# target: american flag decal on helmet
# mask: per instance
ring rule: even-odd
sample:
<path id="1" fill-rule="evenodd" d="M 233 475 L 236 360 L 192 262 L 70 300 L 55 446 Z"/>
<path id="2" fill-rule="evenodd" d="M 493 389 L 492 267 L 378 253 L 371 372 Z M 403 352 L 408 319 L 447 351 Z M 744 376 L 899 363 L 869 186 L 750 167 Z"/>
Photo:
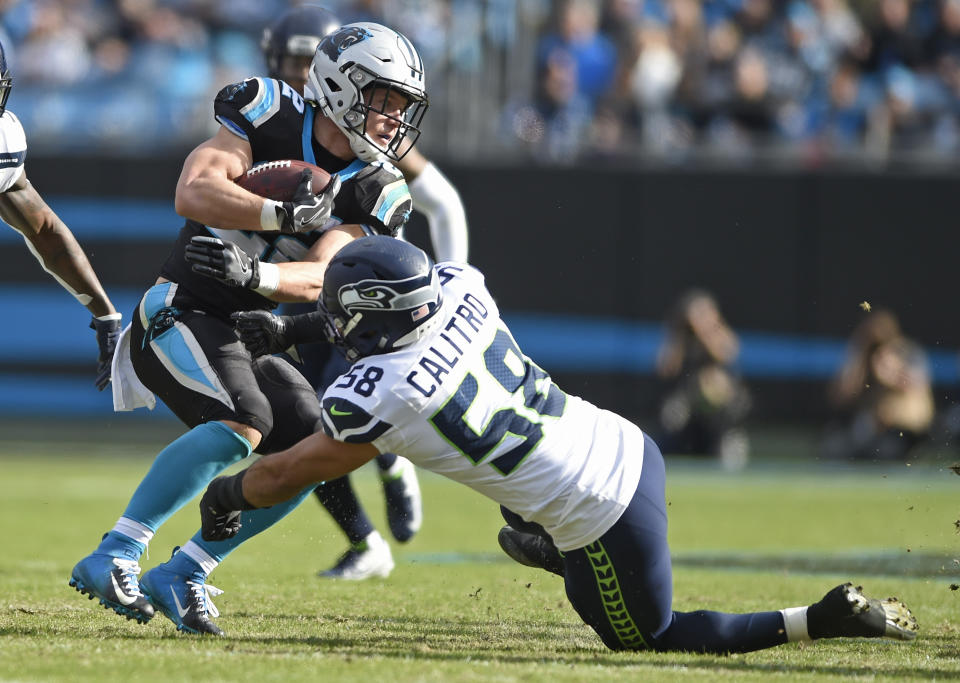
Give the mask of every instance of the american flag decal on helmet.
<path id="1" fill-rule="evenodd" d="M 430 309 L 428 304 L 425 304 L 420 307 L 416 309 L 411 312 L 411 320 L 415 322 L 423 318 L 430 313 Z"/>

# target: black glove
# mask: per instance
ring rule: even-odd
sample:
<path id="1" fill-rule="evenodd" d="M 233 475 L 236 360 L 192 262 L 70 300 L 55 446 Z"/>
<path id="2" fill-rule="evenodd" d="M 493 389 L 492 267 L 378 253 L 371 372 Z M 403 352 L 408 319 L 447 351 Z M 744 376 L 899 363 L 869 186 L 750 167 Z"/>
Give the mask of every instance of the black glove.
<path id="1" fill-rule="evenodd" d="M 278 316 L 263 310 L 256 310 L 232 313 L 231 318 L 235 324 L 235 328 L 239 338 L 254 357 L 282 352 L 293 344 L 292 335 L 292 327 L 289 322 L 289 316 Z"/>
<path id="2" fill-rule="evenodd" d="M 215 541 L 226 540 L 236 535 L 241 530 L 241 511 L 255 508 L 244 499 L 242 492 L 242 483 L 246 469 L 235 475 L 218 477 L 211 481 L 200 502 L 201 524 L 201 535 L 205 541 Z"/>
<path id="3" fill-rule="evenodd" d="M 226 243 L 217 238 L 205 236 L 194 236 L 185 248 L 185 258 L 191 265 L 193 271 L 219 280 L 231 286 L 255 289 L 260 286 L 259 257 L 249 255 L 233 243 Z"/>
<path id="4" fill-rule="evenodd" d="M 91 320 L 90 328 L 95 330 L 99 351 L 95 384 L 99 391 L 103 391 L 111 380 L 111 368 L 113 355 L 121 332 L 121 320 L 99 320 L 95 317 Z"/>
<path id="5" fill-rule="evenodd" d="M 288 234 L 306 232 L 324 226 L 330 218 L 335 198 L 340 188 L 341 182 L 338 175 L 333 175 L 327 186 L 317 194 L 314 194 L 312 186 L 313 178 L 312 172 L 308 169 L 304 169 L 301 174 L 300 181 L 291 201 L 279 203 L 275 207 L 277 214 L 277 222 L 280 227 L 280 232 Z"/>

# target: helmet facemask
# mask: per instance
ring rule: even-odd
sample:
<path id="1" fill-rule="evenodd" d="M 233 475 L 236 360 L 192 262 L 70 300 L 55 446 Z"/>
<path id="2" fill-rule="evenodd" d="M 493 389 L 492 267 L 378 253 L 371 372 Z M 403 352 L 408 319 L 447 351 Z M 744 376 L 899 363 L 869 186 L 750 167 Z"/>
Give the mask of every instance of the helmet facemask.
<path id="1" fill-rule="evenodd" d="M 9 73 L 9 69 L 0 74 L 0 117 L 4 113 L 7 102 L 11 91 L 13 80 Z"/>
<path id="2" fill-rule="evenodd" d="M 343 127 L 347 128 L 352 150 L 362 159 L 374 149 L 374 154 L 381 154 L 393 162 L 400 160 L 418 140 L 421 134 L 420 125 L 428 106 L 428 102 L 417 94 L 412 94 L 402 85 L 388 79 L 378 78 L 361 67 L 356 67 L 349 78 L 357 87 L 356 103 L 343 116 Z M 393 138 L 386 145 L 371 136 L 368 126 L 371 112 L 384 116 L 397 125 Z M 399 117 L 391 114 L 387 104 L 396 93 L 407 101 Z"/>

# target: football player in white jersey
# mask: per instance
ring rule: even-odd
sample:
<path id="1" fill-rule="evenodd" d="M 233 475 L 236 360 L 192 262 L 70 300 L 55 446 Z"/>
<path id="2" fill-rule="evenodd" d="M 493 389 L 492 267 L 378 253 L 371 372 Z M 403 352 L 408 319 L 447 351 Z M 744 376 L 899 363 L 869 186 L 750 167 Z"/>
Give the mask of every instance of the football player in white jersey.
<path id="1" fill-rule="evenodd" d="M 885 637 L 906 640 L 916 636 L 917 622 L 900 600 L 871 600 L 850 584 L 839 585 L 814 605 L 748 614 L 672 611 L 672 575 L 667 536 L 664 462 L 657 445 L 632 422 L 561 391 L 544 371 L 522 353 L 503 320 L 480 272 L 466 264 L 432 263 L 426 253 L 403 241 L 376 236 L 355 241 L 341 249 L 328 265 L 318 311 L 301 320 L 276 320 L 240 334 L 253 353 L 271 350 L 278 329 L 300 341 L 323 336 L 341 348 L 352 365 L 323 395 L 321 430 L 289 449 L 265 457 L 239 474 L 214 480 L 200 502 L 203 536 L 222 539 L 240 531 L 240 511 L 270 506 L 297 495 L 306 485 L 346 474 L 383 452 L 398 452 L 418 465 L 462 483 L 495 500 L 530 525 L 539 525 L 541 537 L 556 549 L 569 602 L 609 648 L 722 653 L 752 651 L 792 641 L 834 637 Z"/>
<path id="2" fill-rule="evenodd" d="M 2 45 L 0 45 L 0 218 L 23 236 L 28 248 L 47 271 L 93 315 L 90 327 L 95 330 L 99 351 L 95 384 L 102 391 L 110 380 L 112 356 L 120 330 L 121 314 L 116 311 L 82 249 L 69 229 L 44 201 L 27 177 L 24 167 L 27 149 L 25 132 L 18 118 L 5 107 L 13 82 Z"/>

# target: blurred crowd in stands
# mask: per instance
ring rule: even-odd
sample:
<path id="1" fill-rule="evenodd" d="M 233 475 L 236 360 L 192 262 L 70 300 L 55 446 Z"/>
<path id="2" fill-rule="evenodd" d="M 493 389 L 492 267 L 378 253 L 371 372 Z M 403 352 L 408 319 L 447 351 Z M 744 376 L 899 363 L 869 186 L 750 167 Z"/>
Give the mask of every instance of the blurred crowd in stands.
<path id="1" fill-rule="evenodd" d="M 346 21 L 373 20 L 391 25 L 411 37 L 425 59 L 431 103 L 422 144 L 428 151 L 447 158 L 522 157 L 548 164 L 583 160 L 686 162 L 690 160 L 777 161 L 813 166 L 828 162 L 885 163 L 893 161 L 952 164 L 960 151 L 960 0 L 332 0 L 322 3 Z M 131 151 L 195 142 L 211 131 L 210 98 L 222 85 L 264 71 L 259 45 L 262 27 L 292 2 L 277 0 L 0 0 L 0 38 L 9 50 L 17 85 L 10 105 L 23 118 L 33 145 L 65 150 L 110 147 Z"/>

